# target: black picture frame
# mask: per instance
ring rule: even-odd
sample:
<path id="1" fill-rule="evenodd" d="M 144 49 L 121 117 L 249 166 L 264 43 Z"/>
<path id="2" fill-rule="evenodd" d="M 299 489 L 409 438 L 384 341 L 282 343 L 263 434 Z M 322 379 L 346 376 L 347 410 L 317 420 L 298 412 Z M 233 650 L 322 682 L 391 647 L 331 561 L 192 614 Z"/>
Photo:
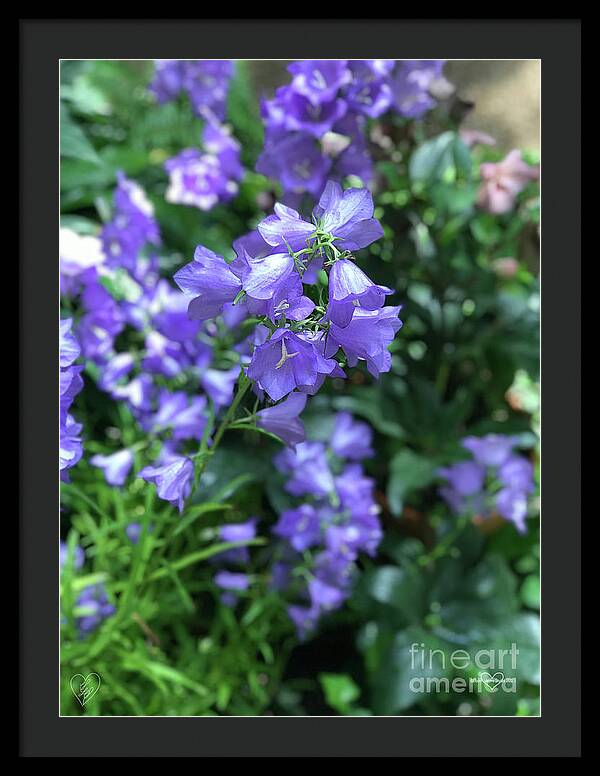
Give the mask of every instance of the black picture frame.
<path id="1" fill-rule="evenodd" d="M 134 20 L 122 20 L 20 20 L 20 256 L 20 431 L 20 672 L 20 756 L 32 757 L 195 757 L 218 756 L 243 757 L 437 757 L 460 756 L 499 757 L 580 756 L 580 588 L 580 329 L 580 187 L 581 33 L 579 20 Z M 59 485 L 56 468 L 57 416 L 56 377 L 58 281 L 59 103 L 59 60 L 66 58 L 374 58 L 541 59 L 542 79 L 542 715 L 538 718 L 128 718 L 59 717 L 58 591 L 56 537 Z"/>

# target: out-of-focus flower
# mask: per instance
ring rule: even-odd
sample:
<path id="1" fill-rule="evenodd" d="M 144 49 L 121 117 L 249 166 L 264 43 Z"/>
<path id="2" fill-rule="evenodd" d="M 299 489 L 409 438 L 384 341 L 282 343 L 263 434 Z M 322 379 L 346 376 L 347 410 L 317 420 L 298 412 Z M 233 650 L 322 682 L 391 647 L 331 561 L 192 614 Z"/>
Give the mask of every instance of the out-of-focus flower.
<path id="1" fill-rule="evenodd" d="M 513 149 L 500 163 L 484 163 L 480 165 L 480 171 L 482 182 L 478 195 L 477 202 L 481 208 L 493 214 L 503 214 L 509 212 L 514 206 L 516 197 L 530 181 L 537 180 L 539 176 L 539 170 L 537 166 L 530 166 L 522 159 L 520 150 Z"/>
<path id="2" fill-rule="evenodd" d="M 511 451 L 515 445 L 514 437 L 497 434 L 488 434 L 482 437 L 469 436 L 462 440 L 462 445 L 473 454 L 476 461 L 484 466 L 499 466 L 507 459 Z"/>
<path id="3" fill-rule="evenodd" d="M 81 638 L 84 638 L 97 629 L 102 622 L 116 612 L 115 607 L 110 602 L 104 585 L 100 584 L 96 584 L 83 589 L 76 600 L 75 607 L 77 613 L 76 620 L 76 624 Z"/>
<path id="4" fill-rule="evenodd" d="M 347 412 L 336 413 L 333 431 L 330 440 L 330 444 L 334 453 L 341 458 L 358 461 L 373 455 L 373 450 L 371 446 L 373 434 L 372 428 L 366 423 L 355 421 L 351 414 Z"/>
<path id="5" fill-rule="evenodd" d="M 123 485 L 133 464 L 133 453 L 128 449 L 124 449 L 110 455 L 104 455 L 98 454 L 93 456 L 90 460 L 90 464 L 104 470 L 104 475 L 108 484 L 115 486 L 119 486 Z"/>
<path id="6" fill-rule="evenodd" d="M 224 120 L 229 83 L 234 71 L 234 64 L 229 60 L 155 60 L 155 71 L 153 79 L 148 88 L 160 104 L 175 100 L 182 91 L 187 93 L 195 113 L 200 116 L 213 115 L 220 120 Z"/>
<path id="7" fill-rule="evenodd" d="M 279 453 L 274 460 L 277 469 L 289 477 L 284 488 L 291 494 L 303 497 L 304 503 L 283 511 L 272 532 L 282 540 L 284 549 L 272 582 L 272 587 L 282 592 L 293 591 L 300 600 L 287 609 L 301 640 L 313 631 L 321 617 L 328 612 L 341 606 L 350 594 L 356 569 L 355 561 L 361 551 L 374 555 L 383 535 L 377 514 L 379 510 L 374 500 L 374 481 L 365 476 L 360 464 L 350 463 L 336 477 L 330 467 L 337 473 L 340 467 L 340 458 L 356 456 L 363 457 L 370 452 L 371 432 L 345 412 L 337 416 L 334 435 L 337 452 L 318 440 L 299 443 L 294 451 L 287 449 Z M 296 564 L 305 566 L 294 573 L 293 568 Z"/>
<path id="8" fill-rule="evenodd" d="M 73 568 L 78 570 L 84 565 L 85 555 L 83 548 L 78 545 L 75 545 L 73 555 Z M 68 545 L 64 542 L 60 542 L 60 569 L 64 568 L 68 557 Z"/>
<path id="9" fill-rule="evenodd" d="M 493 261 L 491 266 L 494 272 L 500 277 L 506 279 L 511 279 L 517 274 L 519 267 L 519 263 L 515 258 L 509 257 L 501 257 Z"/>
<path id="10" fill-rule="evenodd" d="M 475 460 L 459 462 L 438 470 L 438 474 L 446 480 L 446 484 L 440 488 L 440 494 L 449 505 L 453 511 L 459 514 L 468 511 L 484 519 L 495 513 L 514 524 L 518 531 L 522 533 L 526 531 L 525 521 L 528 510 L 528 495 L 534 491 L 533 466 L 526 458 L 513 452 L 516 442 L 514 437 L 495 434 L 489 434 L 483 437 L 470 436 L 462 440 L 463 446 L 471 452 Z M 498 491 L 498 484 L 502 486 Z"/>
<path id="11" fill-rule="evenodd" d="M 459 131 L 460 137 L 467 147 L 471 148 L 476 145 L 481 145 L 492 146 L 496 144 L 496 140 L 491 136 L 479 130 L 464 128 Z"/>
<path id="12" fill-rule="evenodd" d="M 296 509 L 287 510 L 283 512 L 272 531 L 278 536 L 287 539 L 292 547 L 299 552 L 302 552 L 310 547 L 319 544 L 321 537 L 321 528 L 319 515 L 311 505 L 304 504 Z"/>
<path id="13" fill-rule="evenodd" d="M 205 152 L 194 148 L 188 148 L 166 161 L 164 166 L 170 177 L 165 197 L 168 202 L 194 206 L 205 211 L 209 210 L 219 202 L 228 202 L 238 193 L 238 184 L 243 176 L 243 169 L 240 162 L 240 146 L 226 127 L 209 122 L 204 129 L 203 138 Z"/>
<path id="14" fill-rule="evenodd" d="M 81 235 L 68 228 L 60 228 L 59 241 L 61 283 L 61 293 L 71 295 L 78 291 L 82 282 L 82 276 L 89 278 L 96 276 L 98 270 L 105 261 L 105 257 L 102 246 L 102 241 L 97 237 L 89 235 Z"/>

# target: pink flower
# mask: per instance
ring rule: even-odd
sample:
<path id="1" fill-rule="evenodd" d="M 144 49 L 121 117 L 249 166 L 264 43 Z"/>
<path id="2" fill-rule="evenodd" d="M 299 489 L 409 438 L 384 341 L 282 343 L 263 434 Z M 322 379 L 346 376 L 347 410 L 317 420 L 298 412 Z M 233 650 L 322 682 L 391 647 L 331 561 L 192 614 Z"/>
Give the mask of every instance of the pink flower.
<path id="1" fill-rule="evenodd" d="M 532 167 L 524 162 L 519 151 L 515 149 L 509 152 L 505 159 L 498 163 L 483 163 L 480 167 L 482 182 L 478 195 L 477 205 L 493 214 L 505 214 L 513 208 L 516 196 L 520 193 L 530 180 L 536 180 L 540 174 L 537 166 Z"/>
<path id="2" fill-rule="evenodd" d="M 470 148 L 476 145 L 483 145 L 492 146 L 496 144 L 496 140 L 488 134 L 476 129 L 470 129 L 466 128 L 460 130 L 459 135 L 463 142 Z"/>

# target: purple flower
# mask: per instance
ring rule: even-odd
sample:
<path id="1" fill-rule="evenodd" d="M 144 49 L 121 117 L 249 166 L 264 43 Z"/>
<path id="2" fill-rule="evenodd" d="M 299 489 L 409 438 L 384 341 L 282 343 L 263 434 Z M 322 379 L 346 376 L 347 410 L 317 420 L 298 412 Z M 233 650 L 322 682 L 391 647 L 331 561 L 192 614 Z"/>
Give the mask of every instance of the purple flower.
<path id="1" fill-rule="evenodd" d="M 303 282 L 295 271 L 280 280 L 274 282 L 272 298 L 265 300 L 258 300 L 247 297 L 247 303 L 248 311 L 254 315 L 265 315 L 277 324 L 281 318 L 296 321 L 300 321 L 308 317 L 314 309 L 315 305 L 310 298 L 303 295 Z M 303 280 L 309 283 L 305 273 Z"/>
<path id="2" fill-rule="evenodd" d="M 78 291 L 81 284 L 91 278 L 96 278 L 97 270 L 105 260 L 101 240 L 96 237 L 88 235 L 80 235 L 71 229 L 61 228 L 59 239 L 61 284 L 61 294 L 72 294 Z"/>
<path id="3" fill-rule="evenodd" d="M 335 417 L 334 429 L 330 439 L 330 444 L 334 453 L 341 458 L 352 460 L 361 460 L 374 454 L 371 446 L 373 434 L 371 427 L 366 423 L 355 421 L 350 413 L 340 412 Z"/>
<path id="4" fill-rule="evenodd" d="M 93 456 L 90 460 L 91 465 L 95 466 L 104 470 L 104 475 L 108 484 L 115 486 L 120 486 L 124 484 L 133 463 L 133 455 L 129 449 L 124 449 L 108 456 L 99 454 Z"/>
<path id="5" fill-rule="evenodd" d="M 362 270 L 350 260 L 342 259 L 335 262 L 331 268 L 329 278 L 329 304 L 327 310 L 328 318 L 339 327 L 346 327 L 352 319 L 354 310 L 358 307 L 368 310 L 376 310 L 384 305 L 386 295 L 392 294 L 393 290 L 387 287 L 374 284 Z"/>
<path id="6" fill-rule="evenodd" d="M 225 115 L 228 88 L 234 67 L 230 60 L 155 60 L 155 71 L 153 79 L 148 88 L 160 104 L 175 100 L 182 91 L 187 92 L 193 108 L 197 115 L 205 117 L 214 115 L 222 121 Z"/>
<path id="7" fill-rule="evenodd" d="M 102 365 L 99 383 L 100 387 L 106 391 L 112 390 L 118 383 L 120 379 L 127 376 L 134 367 L 135 363 L 133 356 L 129 353 L 119 353 L 110 359 L 107 363 Z"/>
<path id="8" fill-rule="evenodd" d="M 75 545 L 73 556 L 73 568 L 77 570 L 81 569 L 84 563 L 85 557 L 84 550 L 79 545 Z M 64 542 L 60 542 L 60 569 L 64 568 L 68 557 L 68 545 Z"/>
<path id="9" fill-rule="evenodd" d="M 339 249 L 352 251 L 365 247 L 383 236 L 383 230 L 377 219 L 373 218 L 374 206 L 372 196 L 367 188 L 359 189 L 350 188 L 343 191 L 340 184 L 329 180 L 314 212 L 320 227 L 324 232 L 329 233 L 338 238 L 336 244 Z"/>
<path id="10" fill-rule="evenodd" d="M 178 60 L 163 59 L 165 60 L 155 60 L 155 71 L 153 79 L 148 88 L 151 93 L 153 93 L 159 103 L 165 103 L 174 100 L 183 89 L 183 68 L 185 62 Z"/>
<path id="11" fill-rule="evenodd" d="M 498 472 L 498 476 L 500 480 L 505 486 L 514 490 L 519 490 L 526 493 L 534 491 L 534 479 L 533 464 L 522 456 L 512 455 L 500 465 Z"/>
<path id="12" fill-rule="evenodd" d="M 289 131 L 298 131 L 312 135 L 317 138 L 321 137 L 327 131 L 343 116 L 346 110 L 346 104 L 343 100 L 334 98 L 323 102 L 314 102 L 306 96 L 298 92 L 290 84 L 277 89 L 275 96 L 272 101 L 263 103 L 263 113 L 269 126 L 282 128 Z"/>
<path id="13" fill-rule="evenodd" d="M 75 606 L 77 613 L 76 620 L 76 624 L 81 638 L 85 637 L 98 628 L 102 621 L 115 614 L 115 608 L 109 601 L 104 585 L 100 584 L 96 584 L 83 589 L 76 601 Z"/>
<path id="14" fill-rule="evenodd" d="M 242 287 L 240 280 L 233 273 L 223 258 L 202 246 L 197 246 L 194 256 L 194 261 L 189 263 L 175 274 L 174 279 L 181 290 L 186 294 L 193 297 L 188 306 L 188 314 L 192 319 L 205 320 L 216 317 L 222 310 L 226 303 L 232 302 Z"/>
<path id="15" fill-rule="evenodd" d="M 328 584 L 320 579 L 314 578 L 309 581 L 308 587 L 312 608 L 328 611 L 339 608 L 348 595 L 344 590 Z"/>
<path id="16" fill-rule="evenodd" d="M 117 175 L 117 188 L 114 195 L 115 214 L 112 220 L 102 229 L 101 238 L 108 266 L 123 267 L 133 270 L 136 265 L 139 253 L 146 244 L 160 244 L 160 235 L 158 225 L 154 217 L 154 209 L 140 186 L 120 172 Z"/>
<path id="17" fill-rule="evenodd" d="M 59 468 L 64 481 L 67 477 L 66 470 L 75 465 L 80 459 L 83 452 L 80 435 L 82 428 L 68 412 L 75 396 L 83 388 L 83 381 L 80 375 L 83 367 L 74 365 L 74 361 L 78 358 L 80 351 L 79 343 L 71 332 L 72 324 L 72 319 L 64 319 L 59 322 L 60 341 L 59 350 L 59 395 L 60 399 L 59 410 Z"/>
<path id="18" fill-rule="evenodd" d="M 307 396 L 301 393 L 293 392 L 282 402 L 274 406 L 260 410 L 257 414 L 257 426 L 279 437 L 292 447 L 305 440 L 305 432 L 303 424 L 298 416 L 303 412 L 306 404 Z"/>
<path id="19" fill-rule="evenodd" d="M 366 246 L 383 236 L 383 231 L 379 223 L 373 216 L 374 208 L 372 196 L 368 189 L 348 189 L 344 191 L 338 183 L 329 180 L 314 211 L 314 215 L 317 220 L 318 229 L 337 238 L 336 245 L 340 250 L 357 250 Z M 262 221 L 258 226 L 258 230 L 266 242 L 275 247 L 288 244 L 294 251 L 304 247 L 308 238 L 312 237 L 316 232 L 315 225 L 304 221 L 295 210 L 281 205 L 275 205 L 275 214 Z"/>
<path id="20" fill-rule="evenodd" d="M 206 403 L 206 398 L 202 396 L 194 397 L 191 400 L 185 392 L 171 392 L 164 390 L 159 397 L 159 409 L 153 419 L 153 430 L 158 432 L 168 429 L 172 429 L 174 440 L 190 439 L 201 439 L 207 420 L 205 413 Z"/>
<path id="21" fill-rule="evenodd" d="M 208 369 L 200 373 L 200 383 L 206 392 L 213 401 L 217 410 L 222 407 L 228 405 L 232 400 L 234 388 L 240 373 L 239 367 L 235 366 L 228 370 L 222 370 Z"/>
<path id="22" fill-rule="evenodd" d="M 221 526 L 219 530 L 219 534 L 221 539 L 226 542 L 236 542 L 250 540 L 256 537 L 256 528 L 257 518 L 252 518 L 243 523 L 229 524 Z"/>
<path id="23" fill-rule="evenodd" d="M 71 318 L 60 320 L 59 364 L 62 369 L 73 364 L 75 360 L 79 357 L 81 350 L 77 340 L 71 332 L 73 322 Z"/>
<path id="24" fill-rule="evenodd" d="M 183 62 L 183 82 L 184 88 L 188 93 L 192 106 L 197 115 L 205 117 L 212 115 L 222 121 L 225 117 L 229 84 L 234 72 L 234 63 L 229 60 L 191 60 Z"/>
<path id="25" fill-rule="evenodd" d="M 203 132 L 203 143 L 206 153 L 193 148 L 185 149 L 176 156 L 165 162 L 165 168 L 171 177 L 165 197 L 168 202 L 195 206 L 202 210 L 209 210 L 220 201 L 229 201 L 238 192 L 238 184 L 244 173 L 239 159 L 240 146 L 227 129 L 213 121 L 208 121 Z"/>
<path id="26" fill-rule="evenodd" d="M 321 375 L 331 374 L 338 365 L 332 358 L 324 358 L 315 345 L 302 339 L 291 331 L 284 329 L 278 329 L 269 340 L 255 349 L 248 370 L 248 377 L 258 383 L 259 387 L 267 393 L 273 401 L 277 401 L 295 389 L 303 392 L 312 393 L 318 389 L 318 381 Z"/>
<path id="27" fill-rule="evenodd" d="M 380 373 L 389 371 L 391 367 L 391 356 L 387 348 L 393 340 L 402 323 L 398 318 L 401 306 L 383 308 L 370 311 L 356 308 L 351 321 L 345 328 L 332 323 L 326 343 L 325 356 L 329 358 L 334 355 L 340 347 L 344 350 L 350 366 L 355 366 L 360 359 L 366 361 L 369 372 L 376 378 Z"/>
<path id="28" fill-rule="evenodd" d="M 335 478 L 335 488 L 342 508 L 348 511 L 351 516 L 359 516 L 367 514 L 377 514 L 379 510 L 373 498 L 374 482 L 370 477 L 365 476 L 361 465 L 354 463 L 345 467 L 342 473 Z"/>
<path id="29" fill-rule="evenodd" d="M 293 76 L 292 86 L 296 92 L 305 96 L 313 103 L 328 102 L 335 97 L 339 89 L 350 81 L 350 75 L 345 60 L 302 60 L 288 65 L 288 70 Z"/>
<path id="30" fill-rule="evenodd" d="M 307 240 L 316 233 L 315 225 L 304 221 L 297 211 L 277 202 L 274 207 L 274 214 L 263 220 L 257 227 L 259 233 L 266 243 L 274 247 L 284 247 L 288 245 L 292 250 L 296 251 L 306 247 Z"/>
<path id="31" fill-rule="evenodd" d="M 136 522 L 132 522 L 127 525 L 125 529 L 125 533 L 132 544 L 137 544 L 142 534 L 143 528 L 142 524 Z M 151 532 L 153 528 L 149 524 L 147 531 Z"/>
<path id="32" fill-rule="evenodd" d="M 231 572 L 223 570 L 216 573 L 214 579 L 216 585 L 225 590 L 235 590 L 233 591 L 247 590 L 250 582 L 248 575 L 243 573 Z"/>
<path id="33" fill-rule="evenodd" d="M 396 110 L 403 116 L 409 118 L 420 118 L 429 110 L 437 104 L 429 92 L 433 83 L 441 78 L 445 60 L 405 60 L 399 62 L 395 72 L 391 77 L 390 84 Z"/>
<path id="34" fill-rule="evenodd" d="M 485 478 L 485 468 L 476 462 L 471 461 L 457 462 L 451 466 L 439 469 L 438 474 L 446 479 L 453 490 L 461 496 L 471 496 L 479 493 L 483 490 Z"/>
<path id="35" fill-rule="evenodd" d="M 289 616 L 296 628 L 299 639 L 303 640 L 315 627 L 320 615 L 320 611 L 318 607 L 304 607 L 296 605 L 290 605 L 287 610 Z"/>
<path id="36" fill-rule="evenodd" d="M 60 432 L 59 455 L 59 467 L 63 481 L 67 481 L 66 470 L 73 467 L 82 457 L 83 451 L 80 434 L 82 429 L 82 425 L 76 422 L 72 416 L 68 413 L 64 425 L 61 423 Z"/>
<path id="37" fill-rule="evenodd" d="M 381 72 L 383 68 L 370 64 L 374 61 L 355 61 L 350 63 L 353 76 L 353 80 L 344 97 L 351 109 L 364 114 L 372 118 L 377 118 L 389 109 L 392 101 L 392 92 L 387 81 L 387 73 Z"/>
<path id="38" fill-rule="evenodd" d="M 285 486 L 287 491 L 296 496 L 311 494 L 315 496 L 327 496 L 334 491 L 334 480 L 328 464 L 325 447 L 321 442 L 307 441 L 298 444 L 294 450 L 285 449 L 275 457 L 274 462 L 279 471 L 292 475 Z"/>
<path id="39" fill-rule="evenodd" d="M 237 192 L 238 188 L 236 183 L 227 179 L 223 174 L 218 158 L 209 154 L 203 154 L 198 150 L 190 148 L 185 149 L 176 156 L 171 158 L 165 162 L 165 168 L 169 175 L 169 185 L 165 194 L 166 202 L 193 206 L 204 211 L 210 210 L 220 201 L 226 201 L 232 198 Z"/>
<path id="40" fill-rule="evenodd" d="M 256 163 L 256 170 L 269 177 L 280 180 L 285 192 L 296 194 L 307 192 L 316 198 L 322 192 L 326 178 L 332 166 L 331 159 L 322 153 L 317 142 L 313 137 L 300 133 L 289 134 L 280 130 L 274 131 L 267 129 L 265 147 Z"/>
<path id="41" fill-rule="evenodd" d="M 507 460 L 515 444 L 514 437 L 495 434 L 489 434 L 482 437 L 469 436 L 462 440 L 462 445 L 473 454 L 476 461 L 484 466 L 491 466 L 495 467 L 499 466 Z"/>
<path id="42" fill-rule="evenodd" d="M 294 269 L 294 259 L 288 252 L 274 254 L 261 258 L 253 259 L 247 256 L 247 267 L 242 276 L 243 287 L 249 296 L 258 299 L 271 299 L 277 290 L 280 284 L 290 276 Z"/>
<path id="43" fill-rule="evenodd" d="M 296 509 L 290 509 L 283 512 L 273 530 L 276 535 L 287 540 L 292 547 L 299 552 L 302 552 L 310 547 L 317 545 L 321 539 L 321 528 L 319 515 L 311 505 L 304 504 Z"/>
<path id="44" fill-rule="evenodd" d="M 499 491 L 496 497 L 496 507 L 500 515 L 505 519 L 513 523 L 520 533 L 526 533 L 526 528 L 525 521 L 528 509 L 526 493 L 520 490 L 516 490 L 510 487 L 506 487 Z"/>
<path id="45" fill-rule="evenodd" d="M 179 512 L 182 512 L 185 499 L 190 495 L 192 482 L 194 474 L 194 465 L 189 458 L 181 456 L 174 456 L 170 461 L 158 467 L 148 466 L 140 471 L 138 476 L 147 481 L 156 484 L 158 497 L 178 507 Z"/>

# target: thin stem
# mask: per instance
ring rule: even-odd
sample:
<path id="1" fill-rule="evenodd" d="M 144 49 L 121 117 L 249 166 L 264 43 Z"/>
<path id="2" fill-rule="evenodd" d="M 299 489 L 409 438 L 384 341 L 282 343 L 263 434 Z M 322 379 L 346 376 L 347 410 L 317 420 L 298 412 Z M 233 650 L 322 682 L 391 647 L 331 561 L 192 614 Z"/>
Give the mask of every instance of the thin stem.
<path id="1" fill-rule="evenodd" d="M 471 515 L 468 513 L 459 517 L 454 527 L 430 552 L 420 556 L 417 560 L 420 565 L 426 565 L 432 561 L 444 557 L 457 539 L 462 533 L 471 521 Z"/>
<path id="2" fill-rule="evenodd" d="M 212 446 L 208 447 L 209 431 L 203 438 L 200 450 L 195 459 L 194 486 L 194 492 L 199 484 L 201 476 L 205 470 L 209 460 L 217 448 L 225 432 L 233 421 L 236 412 L 243 398 L 251 386 L 252 383 L 241 369 L 236 394 L 232 402 L 222 420 L 216 432 L 212 441 Z M 212 423 L 207 424 L 208 429 L 212 428 Z"/>

